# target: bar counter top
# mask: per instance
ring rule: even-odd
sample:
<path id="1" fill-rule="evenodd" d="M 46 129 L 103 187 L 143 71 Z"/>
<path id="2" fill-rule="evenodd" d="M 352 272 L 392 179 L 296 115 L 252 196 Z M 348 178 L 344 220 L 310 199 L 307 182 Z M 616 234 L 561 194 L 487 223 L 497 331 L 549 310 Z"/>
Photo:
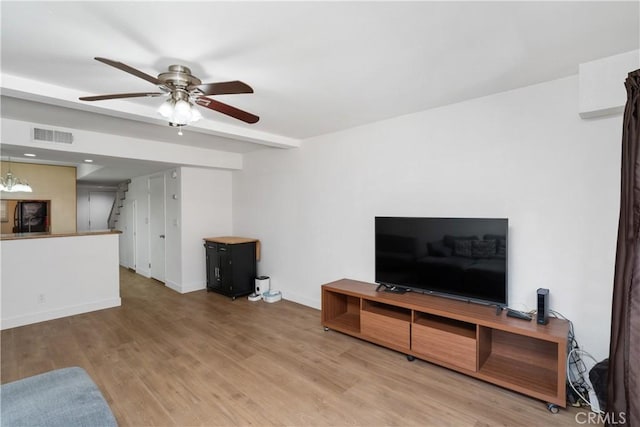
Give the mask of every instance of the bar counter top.
<path id="1" fill-rule="evenodd" d="M 261 245 L 260 240 L 254 238 L 250 238 L 234 236 L 222 236 L 218 237 L 206 237 L 202 239 L 206 242 L 210 242 L 226 244 L 238 244 L 245 243 L 256 242 L 256 260 L 260 260 Z"/>
<path id="2" fill-rule="evenodd" d="M 96 230 L 91 232 L 2 234 L 0 244 L 2 252 L 2 265 L 0 271 L 0 278 L 2 285 L 0 319 L 0 326 L 3 330 L 30 324 L 93 311 L 120 306 L 122 302 L 120 297 L 119 278 L 119 233 L 107 230 Z"/>
<path id="3" fill-rule="evenodd" d="M 111 234 L 121 234 L 121 231 L 117 230 L 102 230 L 98 231 L 79 232 L 65 233 L 36 232 L 28 233 L 20 233 L 4 234 L 0 234 L 0 240 L 21 240 L 28 239 L 51 238 L 65 237 L 88 236 Z"/>

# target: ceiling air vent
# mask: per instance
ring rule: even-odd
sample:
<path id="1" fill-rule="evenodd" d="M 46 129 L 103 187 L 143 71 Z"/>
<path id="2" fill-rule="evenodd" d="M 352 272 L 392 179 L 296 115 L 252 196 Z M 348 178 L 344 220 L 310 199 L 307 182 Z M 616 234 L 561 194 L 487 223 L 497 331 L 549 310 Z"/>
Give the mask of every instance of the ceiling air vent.
<path id="1" fill-rule="evenodd" d="M 69 132 L 66 132 L 48 129 L 37 128 L 33 128 L 33 140 L 43 142 L 53 142 L 58 143 L 73 144 L 73 134 Z"/>

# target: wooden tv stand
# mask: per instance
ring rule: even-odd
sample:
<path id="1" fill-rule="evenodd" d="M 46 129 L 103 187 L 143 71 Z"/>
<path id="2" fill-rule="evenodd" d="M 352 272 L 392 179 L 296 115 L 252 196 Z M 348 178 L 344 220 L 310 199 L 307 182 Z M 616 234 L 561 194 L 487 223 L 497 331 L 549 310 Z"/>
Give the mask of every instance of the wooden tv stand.
<path id="1" fill-rule="evenodd" d="M 401 294 L 376 291 L 376 284 L 343 279 L 322 286 L 322 324 L 325 328 L 341 332 L 406 354 L 408 359 L 419 358 L 497 385 L 547 402 L 550 412 L 557 412 L 558 406 L 566 407 L 566 363 L 569 323 L 565 320 L 550 317 L 548 325 L 539 325 L 534 320 L 528 321 L 507 317 L 506 310 L 497 315 L 494 307 L 412 292 Z"/>

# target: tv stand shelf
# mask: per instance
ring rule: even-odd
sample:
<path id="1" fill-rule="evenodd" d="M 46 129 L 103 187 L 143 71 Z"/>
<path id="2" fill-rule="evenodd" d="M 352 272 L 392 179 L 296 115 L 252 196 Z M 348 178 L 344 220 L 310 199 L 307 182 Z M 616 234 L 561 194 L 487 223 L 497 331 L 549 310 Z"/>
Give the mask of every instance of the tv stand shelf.
<path id="1" fill-rule="evenodd" d="M 494 307 L 412 292 L 401 294 L 377 292 L 374 284 L 345 279 L 322 285 L 322 323 L 325 329 L 331 329 L 402 352 L 410 358 L 419 358 L 497 385 L 544 401 L 554 406 L 566 407 L 566 391 L 565 387 L 567 340 L 569 326 L 566 320 L 552 318 L 547 325 L 506 317 L 506 310 L 497 315 Z"/>

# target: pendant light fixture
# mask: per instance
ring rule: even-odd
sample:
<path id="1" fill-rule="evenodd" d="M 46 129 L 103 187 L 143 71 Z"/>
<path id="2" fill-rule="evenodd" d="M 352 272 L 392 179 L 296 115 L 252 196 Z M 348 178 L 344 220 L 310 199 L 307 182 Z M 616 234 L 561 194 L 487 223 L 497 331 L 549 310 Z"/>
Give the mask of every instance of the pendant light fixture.
<path id="1" fill-rule="evenodd" d="M 0 177 L 0 191 L 7 192 L 31 192 L 33 191 L 31 187 L 26 180 L 22 180 L 14 175 L 11 171 L 11 161 L 9 157 L 8 164 L 8 170 L 5 176 Z"/>

